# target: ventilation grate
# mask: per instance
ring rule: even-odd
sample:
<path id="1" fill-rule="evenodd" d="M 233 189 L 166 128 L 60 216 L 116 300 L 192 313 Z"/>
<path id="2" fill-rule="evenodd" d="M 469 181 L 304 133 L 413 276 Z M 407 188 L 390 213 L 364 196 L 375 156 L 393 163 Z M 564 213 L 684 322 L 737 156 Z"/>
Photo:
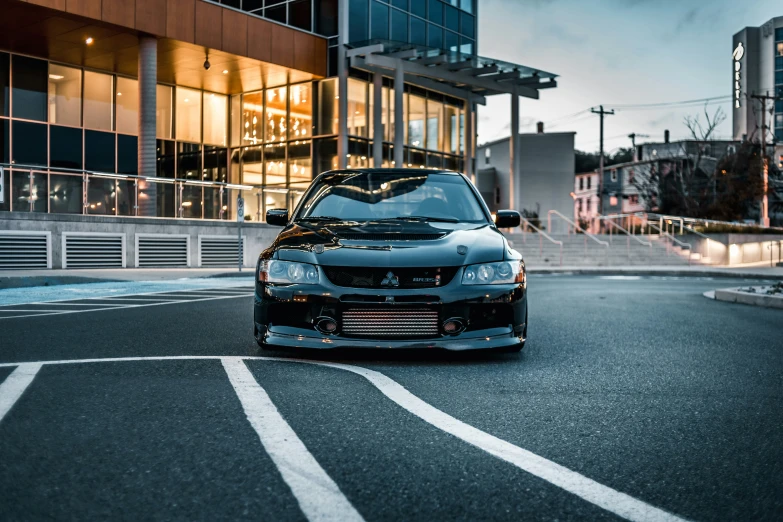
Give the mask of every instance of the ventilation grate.
<path id="1" fill-rule="evenodd" d="M 188 267 L 188 237 L 184 236 L 152 235 L 136 234 L 138 262 L 137 260 L 137 266 L 142 268 L 147 267 Z"/>
<path id="2" fill-rule="evenodd" d="M 124 268 L 124 260 L 123 235 L 95 235 L 91 234 L 77 235 L 65 233 L 63 237 L 64 246 L 63 251 L 63 268 Z"/>
<path id="3" fill-rule="evenodd" d="M 49 269 L 49 246 L 48 235 L 32 233 L 12 234 L 5 232 L 0 232 L 0 270 L 7 269 Z"/>
<path id="4" fill-rule="evenodd" d="M 199 266 L 206 267 L 216 267 L 237 266 L 238 262 L 238 238 L 229 236 L 213 237 L 199 237 Z M 243 244 L 245 238 L 243 236 Z M 242 256 L 243 261 L 245 256 Z"/>

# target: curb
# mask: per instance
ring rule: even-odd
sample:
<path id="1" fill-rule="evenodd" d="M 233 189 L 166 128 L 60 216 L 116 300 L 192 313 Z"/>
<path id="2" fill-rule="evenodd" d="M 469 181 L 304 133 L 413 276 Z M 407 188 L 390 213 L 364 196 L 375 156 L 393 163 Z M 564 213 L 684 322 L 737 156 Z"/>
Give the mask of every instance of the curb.
<path id="1" fill-rule="evenodd" d="M 123 280 L 77 276 L 21 276 L 19 277 L 0 277 L 0 290 L 7 289 L 34 287 L 39 287 L 54 286 L 76 284 L 99 283 L 110 282 L 120 282 Z"/>
<path id="2" fill-rule="evenodd" d="M 720 301 L 743 304 L 762 307 L 779 309 L 783 310 L 783 296 L 779 296 L 749 293 L 740 291 L 734 287 L 730 289 L 719 289 L 714 292 L 715 300 Z"/>
<path id="3" fill-rule="evenodd" d="M 637 269 L 631 268 L 623 270 L 615 268 L 608 267 L 604 268 L 581 268 L 565 269 L 543 268 L 527 268 L 527 274 L 562 275 L 608 275 L 615 276 L 619 275 L 640 276 L 663 276 L 686 277 L 704 277 L 742 279 L 773 280 L 780 279 L 774 274 L 765 274 L 742 272 L 714 271 L 697 271 L 676 269 L 668 270 L 663 269 L 659 270 L 653 270 L 642 268 Z"/>

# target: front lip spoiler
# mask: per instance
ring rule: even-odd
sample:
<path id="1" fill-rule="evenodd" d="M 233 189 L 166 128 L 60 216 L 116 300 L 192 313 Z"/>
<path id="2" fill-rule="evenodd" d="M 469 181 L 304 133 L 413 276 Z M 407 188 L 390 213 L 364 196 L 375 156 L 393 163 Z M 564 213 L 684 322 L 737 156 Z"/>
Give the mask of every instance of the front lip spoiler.
<path id="1" fill-rule="evenodd" d="M 280 332 L 273 326 L 264 333 L 263 340 L 264 344 L 286 348 L 315 349 L 332 349 L 353 348 L 393 350 L 398 349 L 442 349 L 452 351 L 459 351 L 508 348 L 524 343 L 524 338 L 513 336 L 511 328 L 494 328 L 490 331 L 492 335 L 481 336 L 477 335 L 466 338 L 452 337 L 446 337 L 434 339 L 418 340 L 355 339 L 336 336 L 313 336 L 311 332 L 303 330 L 308 335 L 301 335 L 291 332 L 292 328 L 282 328 L 289 332 Z"/>

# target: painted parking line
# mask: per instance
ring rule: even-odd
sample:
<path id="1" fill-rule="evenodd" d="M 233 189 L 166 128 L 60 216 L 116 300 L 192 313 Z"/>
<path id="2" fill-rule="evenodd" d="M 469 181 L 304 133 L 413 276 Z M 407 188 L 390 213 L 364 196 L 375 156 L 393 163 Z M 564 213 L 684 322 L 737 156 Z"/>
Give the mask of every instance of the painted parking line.
<path id="1" fill-rule="evenodd" d="M 361 516 L 340 490 L 338 486 L 318 463 L 277 409 L 266 392 L 256 381 L 242 359 L 232 357 L 221 360 L 231 383 L 241 403 L 248 420 L 258 435 L 263 446 L 277 467 L 286 483 L 290 488 L 305 516 L 311 521 L 363 521 Z"/>
<path id="2" fill-rule="evenodd" d="M 249 360 L 299 363 L 315 365 L 344 370 L 362 376 L 388 398 L 407 411 L 429 424 L 502 460 L 519 468 L 622 518 L 636 522 L 684 522 L 685 519 L 606 486 L 554 462 L 478 429 L 451 416 L 420 399 L 394 380 L 379 372 L 362 367 L 339 363 L 300 359 L 267 357 L 175 356 L 156 356 L 95 359 L 64 360 L 29 363 L 0 363 L 0 367 L 26 366 L 31 369 L 44 364 L 81 364 L 85 363 L 181 360 L 221 360 L 236 372 L 237 383 L 247 388 L 236 393 L 248 394 L 251 412 L 244 408 L 249 420 L 263 409 L 263 396 L 251 383 L 237 365 Z M 18 391 L 18 385 L 12 385 L 7 389 L 0 385 L 0 405 L 8 403 L 8 410 L 25 389 Z M 305 469 L 297 468 L 290 472 L 304 473 Z M 290 458 L 286 450 L 282 450 L 284 458 Z M 266 422 L 267 416 L 256 417 Z M 10 398 L 3 397 L 5 393 L 10 393 Z M 310 520 L 332 520 L 330 518 Z M 251 420 L 251 424 L 260 420 Z"/>
<path id="3" fill-rule="evenodd" d="M 247 297 L 253 295 L 249 294 L 223 295 L 218 295 L 188 299 L 147 299 L 143 300 L 133 299 L 94 298 L 97 300 L 104 301 L 116 301 L 116 305 L 107 306 L 104 304 L 98 304 L 94 307 L 85 309 L 31 310 L 23 315 L 14 315 L 8 316 L 0 315 L 0 321 L 23 318 L 39 317 L 80 313 L 95 312 L 128 309 L 156 306 L 200 302 Z M 0 308 L 0 311 L 6 310 L 10 313 L 19 311 L 5 308 Z M 7 307 L 20 305 L 4 305 Z"/>
<path id="4" fill-rule="evenodd" d="M 0 422 L 21 396 L 35 377 L 42 366 L 40 363 L 22 363 L 0 384 Z"/>

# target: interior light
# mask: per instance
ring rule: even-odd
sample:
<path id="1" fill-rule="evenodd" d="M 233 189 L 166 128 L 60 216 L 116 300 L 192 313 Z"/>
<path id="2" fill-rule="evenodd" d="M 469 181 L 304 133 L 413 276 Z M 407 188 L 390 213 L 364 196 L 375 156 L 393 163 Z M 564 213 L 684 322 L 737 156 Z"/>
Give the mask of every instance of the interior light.
<path id="1" fill-rule="evenodd" d="M 118 91 L 117 96 L 122 96 L 122 94 L 123 93 L 119 92 Z"/>
<path id="2" fill-rule="evenodd" d="M 85 42 L 87 45 L 91 45 L 94 41 L 95 40 L 91 37 L 87 37 L 85 41 Z"/>
<path id="3" fill-rule="evenodd" d="M 53 80 L 61 80 L 65 77 L 63 75 L 53 74 L 49 74 L 49 78 Z"/>
<path id="4" fill-rule="evenodd" d="M 183 202 L 182 205 L 184 207 L 190 207 L 192 204 L 192 202 L 186 201 L 187 202 Z"/>
<path id="5" fill-rule="evenodd" d="M 188 97 L 187 99 L 186 97 L 184 100 L 184 103 L 188 103 L 189 101 Z"/>
<path id="6" fill-rule="evenodd" d="M 223 70 L 222 73 L 224 74 L 228 74 L 229 71 L 227 70 Z"/>

